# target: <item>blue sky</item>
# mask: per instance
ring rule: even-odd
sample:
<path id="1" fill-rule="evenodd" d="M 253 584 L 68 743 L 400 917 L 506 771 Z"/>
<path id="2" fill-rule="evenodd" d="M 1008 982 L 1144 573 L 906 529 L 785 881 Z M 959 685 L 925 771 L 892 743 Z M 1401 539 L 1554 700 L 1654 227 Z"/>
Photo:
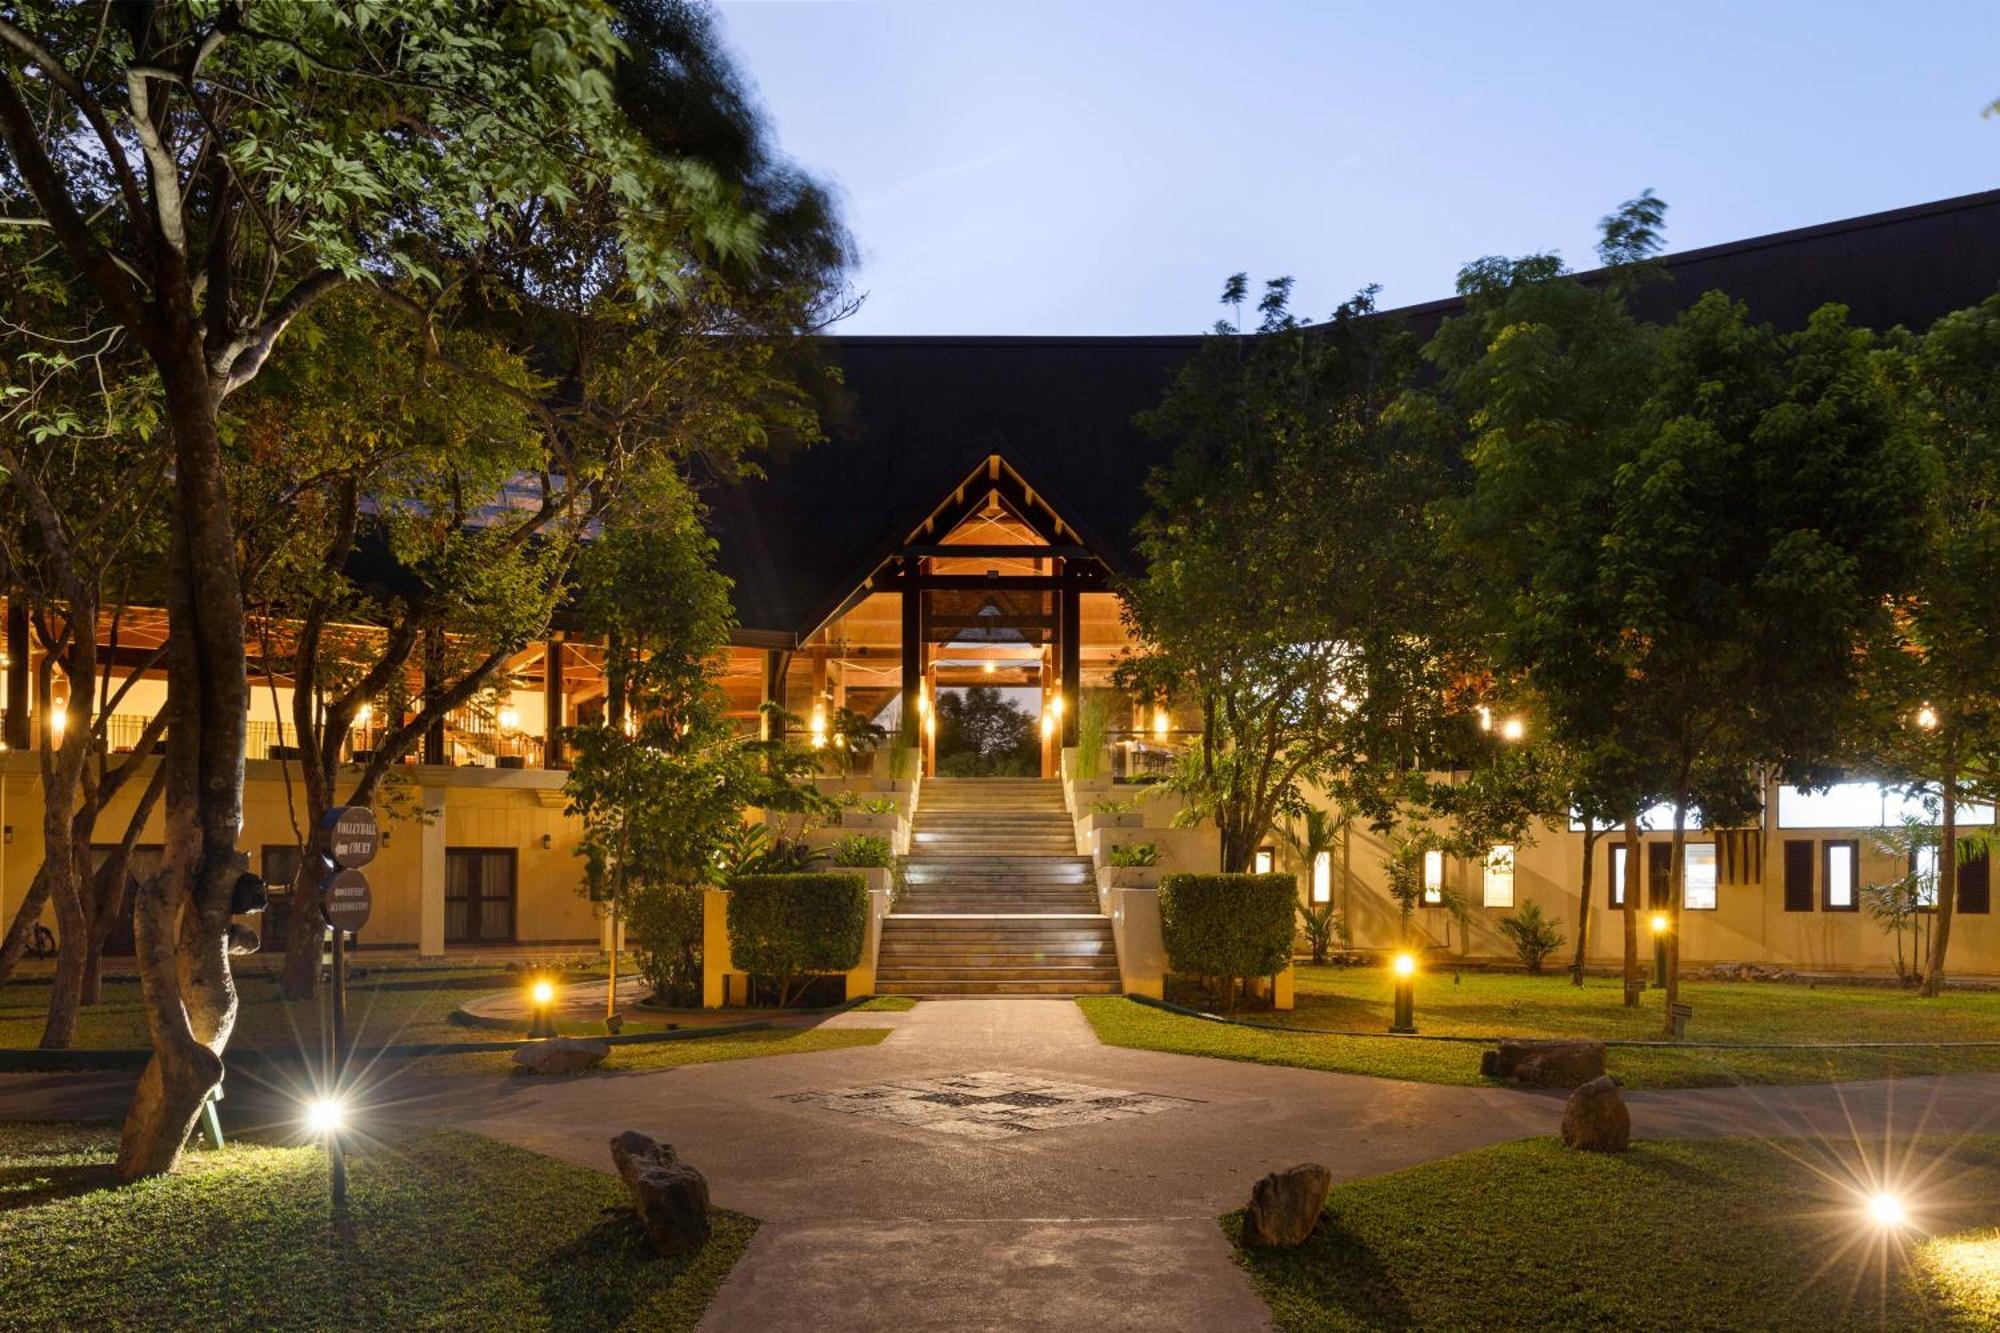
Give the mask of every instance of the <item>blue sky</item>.
<path id="1" fill-rule="evenodd" d="M 1599 4 L 1213 0 L 1209 3 L 999 0 L 737 0 L 720 4 L 725 31 L 758 87 L 788 152 L 839 186 L 863 254 L 856 282 L 869 299 L 842 331 L 857 333 L 1179 333 L 1207 327 L 1225 274 L 1295 275 L 1299 308 L 1318 318 L 1363 283 L 1380 282 L 1388 306 L 1447 296 L 1458 265 L 1479 255 L 1552 249 L 1587 267 L 1598 217 L 1645 186 L 1668 199 L 1670 248 L 1682 249 L 2000 186 L 2000 122 L 1978 114 L 2000 91 L 2000 4 L 1902 0 L 1665 5 L 1624 11 Z"/>

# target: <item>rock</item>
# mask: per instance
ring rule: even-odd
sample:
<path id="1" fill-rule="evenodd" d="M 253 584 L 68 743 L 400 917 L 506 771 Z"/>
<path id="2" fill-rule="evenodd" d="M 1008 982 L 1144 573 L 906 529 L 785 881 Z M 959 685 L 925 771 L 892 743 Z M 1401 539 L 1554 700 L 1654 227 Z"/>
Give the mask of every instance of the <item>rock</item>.
<path id="1" fill-rule="evenodd" d="M 703 1174 L 679 1158 L 672 1147 L 635 1131 L 626 1131 L 610 1141 L 614 1165 L 633 1198 L 635 1210 L 658 1251 L 664 1256 L 673 1257 L 699 1250 L 710 1234 L 708 1185 Z"/>
<path id="2" fill-rule="evenodd" d="M 1562 1140 L 1566 1147 L 1591 1152 L 1622 1152 L 1628 1148 L 1631 1124 L 1629 1111 L 1622 1100 L 1616 1080 L 1608 1076 L 1600 1076 L 1577 1088 L 1567 1100 L 1561 1124 Z"/>
<path id="3" fill-rule="evenodd" d="M 1482 1053 L 1481 1072 L 1486 1076 L 1511 1080 L 1525 1085 L 1558 1088 L 1576 1088 L 1603 1075 L 1605 1071 L 1605 1047 L 1600 1041 L 1548 1039 L 1510 1039 L 1501 1040 L 1498 1049 Z"/>
<path id="4" fill-rule="evenodd" d="M 570 1074 L 595 1068 L 608 1057 L 611 1048 L 606 1042 L 554 1037 L 524 1045 L 515 1051 L 512 1061 L 529 1072 L 539 1074 Z"/>
<path id="5" fill-rule="evenodd" d="M 1319 1164 L 1303 1164 L 1262 1177 L 1253 1187 L 1242 1230 L 1241 1243 L 1248 1248 L 1293 1248 L 1303 1243 L 1310 1236 L 1319 1219 L 1332 1184 L 1331 1170 Z"/>

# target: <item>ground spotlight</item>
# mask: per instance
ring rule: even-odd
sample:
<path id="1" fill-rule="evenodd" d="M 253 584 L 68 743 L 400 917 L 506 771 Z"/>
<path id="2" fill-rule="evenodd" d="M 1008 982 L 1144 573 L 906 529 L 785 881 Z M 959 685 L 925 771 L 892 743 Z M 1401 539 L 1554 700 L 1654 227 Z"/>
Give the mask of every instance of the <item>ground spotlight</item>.
<path id="1" fill-rule="evenodd" d="M 1872 1220 L 1879 1226 L 1885 1229 L 1901 1228 L 1907 1224 L 1908 1219 L 1907 1210 L 1900 1199 L 1890 1193 L 1877 1193 L 1868 1201 L 1868 1213 Z"/>
<path id="2" fill-rule="evenodd" d="M 307 1104 L 305 1122 L 307 1130 L 314 1135 L 324 1135 L 336 1133 L 345 1127 L 347 1118 L 347 1108 L 343 1101 L 335 1097 L 318 1097 Z"/>
<path id="3" fill-rule="evenodd" d="M 1416 1032 L 1413 1015 L 1414 976 L 1417 970 L 1417 959 L 1412 953 L 1404 952 L 1396 955 L 1392 963 L 1392 973 L 1394 977 L 1394 1017 L 1389 1031 L 1400 1034 L 1412 1034 Z"/>

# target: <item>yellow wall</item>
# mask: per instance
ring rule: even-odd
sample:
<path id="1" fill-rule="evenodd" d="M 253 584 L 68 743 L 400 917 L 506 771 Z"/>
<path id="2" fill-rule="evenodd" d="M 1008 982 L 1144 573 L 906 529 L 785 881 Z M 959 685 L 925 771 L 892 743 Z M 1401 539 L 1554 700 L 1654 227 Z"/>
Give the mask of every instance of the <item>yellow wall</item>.
<path id="1" fill-rule="evenodd" d="M 376 806 L 388 838 L 374 862 L 365 869 L 374 898 L 370 919 L 359 938 L 363 949 L 388 948 L 432 954 L 443 952 L 443 850 L 454 848 L 501 848 L 515 851 L 516 898 L 515 942 L 521 946 L 597 946 L 604 929 L 595 908 L 582 896 L 582 862 L 573 852 L 580 825 L 563 814 L 562 772 L 410 766 L 398 771 L 397 793 Z M 9 916 L 31 882 L 42 855 L 40 781 L 33 754 L 0 754 L 5 823 L 14 833 L 0 849 L 0 916 Z M 302 809 L 303 794 L 294 771 L 289 802 L 282 764 L 259 760 L 247 764 L 244 833 L 238 844 L 259 871 L 265 846 L 297 846 L 293 810 Z M 145 779 L 136 776 L 100 819 L 95 842 L 117 842 Z M 161 841 L 161 814 L 156 810 L 141 838 L 142 844 Z M 418 808 L 435 812 L 429 827 L 413 815 Z M 45 910 L 43 920 L 54 928 L 53 910 Z"/>

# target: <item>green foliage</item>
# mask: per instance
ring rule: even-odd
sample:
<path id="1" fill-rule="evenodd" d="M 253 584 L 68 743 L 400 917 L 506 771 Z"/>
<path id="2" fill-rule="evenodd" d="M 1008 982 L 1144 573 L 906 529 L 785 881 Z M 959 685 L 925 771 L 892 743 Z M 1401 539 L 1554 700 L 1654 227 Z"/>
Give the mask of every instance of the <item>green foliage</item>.
<path id="1" fill-rule="evenodd" d="M 1179 874 L 1163 876 L 1159 890 L 1163 940 L 1172 970 L 1184 975 L 1224 980 L 1228 987 L 1227 1002 L 1235 1004 L 1235 980 L 1276 975 L 1290 961 L 1297 890 L 1295 878 L 1288 874 Z"/>
<path id="2" fill-rule="evenodd" d="M 1034 776 L 1040 773 L 1040 745 L 1035 719 L 1014 704 L 995 687 L 978 685 L 959 689 L 939 690 L 936 698 L 938 771 L 945 776 Z"/>
<path id="3" fill-rule="evenodd" d="M 1124 867 L 1150 867 L 1158 864 L 1162 854 L 1160 845 L 1156 842 L 1148 842 L 1114 845 L 1108 854 L 1108 863 L 1113 866 Z"/>
<path id="4" fill-rule="evenodd" d="M 799 983 L 812 975 L 843 972 L 859 964 L 865 940 L 868 902 L 864 878 L 851 874 L 749 874 L 730 881 L 727 921 L 733 967 L 750 975 L 778 979 L 780 1008 L 789 1004 Z"/>
<path id="5" fill-rule="evenodd" d="M 1325 903 L 1313 904 L 1299 903 L 1298 908 L 1299 919 L 1307 940 L 1311 963 L 1325 965 L 1333 941 L 1338 937 L 1344 949 L 1351 946 L 1351 933 L 1343 913 L 1330 901 Z"/>
<path id="6" fill-rule="evenodd" d="M 1104 690 L 1086 691 L 1079 705 L 1077 716 L 1077 755 L 1073 777 L 1087 781 L 1101 777 L 1109 726 L 1112 700 Z"/>
<path id="7" fill-rule="evenodd" d="M 893 863 L 894 855 L 889 838 L 870 834 L 853 834 L 841 837 L 833 846 L 830 859 L 832 865 L 839 867 L 887 868 Z"/>
<path id="8" fill-rule="evenodd" d="M 869 798 L 860 803 L 860 809 L 865 813 L 878 816 L 893 816 L 900 812 L 901 806 L 895 799 L 886 797 Z"/>
<path id="9" fill-rule="evenodd" d="M 806 871 L 825 858 L 825 851 L 800 839 L 774 838 L 764 823 L 738 823 L 725 829 L 718 839 L 710 873 L 712 882 L 725 886 L 736 879 L 753 875 L 793 874 Z"/>
<path id="10" fill-rule="evenodd" d="M 704 891 L 697 885 L 661 884 L 645 888 L 633 895 L 626 908 L 628 936 L 636 955 L 641 976 L 647 981 L 654 997 L 671 1006 L 695 1006 L 701 1001 Z"/>
<path id="11" fill-rule="evenodd" d="M 1103 797 L 1093 801 L 1090 807 L 1094 813 L 1108 815 L 1120 815 L 1136 813 L 1140 810 L 1140 801 L 1136 798 Z"/>
<path id="12" fill-rule="evenodd" d="M 1520 960 L 1531 974 L 1541 975 L 1546 957 L 1563 946 L 1565 937 L 1558 924 L 1544 913 L 1538 903 L 1527 900 L 1512 914 L 1499 919 L 1497 925 L 1512 941 Z"/>
<path id="13" fill-rule="evenodd" d="M 1145 574 L 1125 589 L 1128 627 L 1141 647 L 1119 667 L 1119 686 L 1143 698 L 1190 698 L 1200 715 L 1200 739 L 1183 748 L 1168 785 L 1185 797 L 1184 821 L 1215 824 L 1226 870 L 1246 870 L 1276 820 L 1305 806 L 1308 789 L 1332 790 L 1371 819 L 1394 820 L 1411 775 L 1436 756 L 1452 719 L 1447 700 L 1470 671 L 1452 628 L 1456 569 L 1437 541 L 1435 509 L 1460 483 L 1454 440 L 1423 413 L 1391 410 L 1417 380 L 1417 349 L 1406 328 L 1374 311 L 1372 289 L 1343 304 L 1330 322 L 1308 328 L 1289 311 L 1289 279 L 1266 286 L 1256 340 L 1238 339 L 1227 326 L 1181 369 L 1164 400 L 1141 423 L 1174 451 L 1146 483 L 1150 510 L 1138 529 Z"/>
<path id="14" fill-rule="evenodd" d="M 843 775 L 851 775 L 857 767 L 867 768 L 866 762 L 888 738 L 888 732 L 870 718 L 852 709 L 843 707 L 835 711 L 828 723 L 830 732 L 826 743 Z"/>

